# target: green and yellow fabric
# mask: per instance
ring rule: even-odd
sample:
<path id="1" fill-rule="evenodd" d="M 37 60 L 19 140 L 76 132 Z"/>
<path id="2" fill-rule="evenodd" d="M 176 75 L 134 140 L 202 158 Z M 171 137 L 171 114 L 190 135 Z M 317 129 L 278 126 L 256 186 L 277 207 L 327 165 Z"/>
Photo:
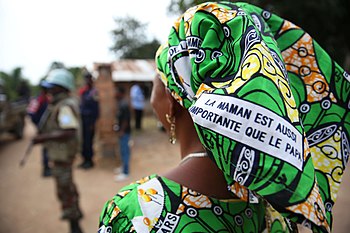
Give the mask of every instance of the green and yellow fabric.
<path id="1" fill-rule="evenodd" d="M 248 195 L 251 191 L 267 200 L 283 217 L 311 228 L 315 232 L 330 232 L 332 224 L 332 208 L 335 202 L 341 179 L 349 157 L 350 103 L 350 77 L 304 30 L 290 22 L 248 3 L 208 2 L 189 9 L 176 21 L 168 37 L 168 44 L 160 48 L 156 56 L 157 67 L 163 81 L 181 105 L 188 109 L 192 117 L 200 139 L 217 165 L 223 172 L 231 191 L 244 200 L 250 201 Z"/>
<path id="2" fill-rule="evenodd" d="M 245 202 L 239 199 L 229 199 L 221 200 L 208 197 L 168 179 L 155 175 L 151 175 L 124 187 L 110 200 L 106 202 L 100 217 L 100 227 L 98 232 L 102 233 L 131 232 L 172 232 L 177 233 L 184 232 L 235 232 L 239 233 L 250 232 L 262 232 L 266 226 L 264 217 L 265 209 L 263 203 L 251 203 Z M 281 232 L 285 232 L 281 225 L 276 225 L 275 228 Z"/>

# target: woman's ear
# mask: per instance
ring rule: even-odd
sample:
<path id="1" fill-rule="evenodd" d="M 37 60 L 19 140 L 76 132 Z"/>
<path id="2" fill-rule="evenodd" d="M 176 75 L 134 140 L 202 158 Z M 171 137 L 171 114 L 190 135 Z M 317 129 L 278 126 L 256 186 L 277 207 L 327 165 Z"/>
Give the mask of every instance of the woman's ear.
<path id="1" fill-rule="evenodd" d="M 171 94 L 169 90 L 167 88 L 166 90 L 166 96 L 168 99 L 169 103 L 168 114 L 171 116 L 176 116 L 180 111 L 182 107 L 181 106 L 175 99 Z"/>
<path id="2" fill-rule="evenodd" d="M 173 96 L 172 96 L 170 91 L 165 87 L 166 97 L 168 100 L 169 104 L 168 109 L 168 113 L 170 116 L 174 116 L 175 114 L 175 102 L 176 102 Z"/>

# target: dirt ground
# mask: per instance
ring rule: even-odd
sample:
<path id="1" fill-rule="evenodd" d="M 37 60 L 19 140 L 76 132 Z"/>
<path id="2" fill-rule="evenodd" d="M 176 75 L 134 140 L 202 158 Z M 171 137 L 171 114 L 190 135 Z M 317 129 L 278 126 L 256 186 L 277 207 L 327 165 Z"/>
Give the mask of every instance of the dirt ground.
<path id="1" fill-rule="evenodd" d="M 31 138 L 35 133 L 34 127 L 27 121 L 23 140 L 14 141 L 10 136 L 4 138 L 0 146 L 0 233 L 42 233 L 46 232 L 59 233 L 69 232 L 67 223 L 60 220 L 60 207 L 55 195 L 54 183 L 52 179 L 41 177 L 41 157 L 39 145 L 34 147 L 25 167 L 20 168 L 19 163 Z M 117 163 L 116 158 L 111 156 L 101 156 L 98 150 L 98 144 L 96 144 L 96 154 L 95 158 L 96 166 L 90 170 L 81 170 L 76 167 L 81 161 L 80 157 L 77 158 L 74 170 L 74 179 L 79 189 L 81 206 L 84 216 L 81 224 L 85 233 L 97 232 L 99 214 L 104 203 L 116 193 L 120 187 L 143 176 L 154 173 L 160 173 L 175 165 L 179 162 L 178 151 L 178 145 L 170 145 L 167 140 L 167 136 L 156 127 L 156 120 L 152 117 L 148 117 L 145 121 L 144 131 L 132 133 L 132 140 L 131 176 L 128 181 L 117 183 L 113 180 L 113 170 Z M 348 212 L 350 208 L 350 172 L 346 172 L 343 179 L 343 183 L 334 210 L 334 225 L 333 232 L 338 233 L 350 232 L 350 218 Z"/>

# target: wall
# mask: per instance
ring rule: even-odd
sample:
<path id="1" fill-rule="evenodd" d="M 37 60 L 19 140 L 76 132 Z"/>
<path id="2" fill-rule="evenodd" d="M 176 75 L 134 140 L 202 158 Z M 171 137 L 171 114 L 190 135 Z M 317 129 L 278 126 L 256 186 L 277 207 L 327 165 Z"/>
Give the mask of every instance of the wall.
<path id="1" fill-rule="evenodd" d="M 97 133 L 99 140 L 99 150 L 102 156 L 115 156 L 118 150 L 115 150 L 117 141 L 117 137 L 113 129 L 113 124 L 115 123 L 116 107 L 115 91 L 114 84 L 112 80 L 111 71 L 111 64 L 95 64 L 95 69 L 98 73 L 98 77 L 95 82 L 95 86 L 97 89 L 99 94 L 100 110 L 100 117 L 98 122 Z"/>

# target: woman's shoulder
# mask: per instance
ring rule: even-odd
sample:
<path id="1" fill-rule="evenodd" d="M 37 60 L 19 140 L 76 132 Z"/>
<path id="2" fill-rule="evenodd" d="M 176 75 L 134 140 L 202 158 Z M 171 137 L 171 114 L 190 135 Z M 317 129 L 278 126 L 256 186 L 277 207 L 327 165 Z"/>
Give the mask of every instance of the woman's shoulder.
<path id="1" fill-rule="evenodd" d="M 146 198 L 150 195 L 155 195 L 155 188 L 152 188 L 157 181 L 158 176 L 155 174 L 147 176 L 140 179 L 121 188 L 116 195 L 115 195 L 109 200 L 105 204 L 100 215 L 99 232 L 133 232 L 134 227 L 133 224 L 134 220 L 143 215 L 142 210 L 142 206 L 140 205 L 139 198 L 149 202 L 150 201 Z M 156 187 L 158 189 L 160 188 Z"/>
<path id="2" fill-rule="evenodd" d="M 125 186 L 121 188 L 118 192 L 110 201 L 112 201 L 119 205 L 122 207 L 125 201 L 127 203 L 133 199 L 137 198 L 141 185 L 141 190 L 142 188 L 142 186 L 146 185 L 150 182 L 151 182 L 151 184 L 153 179 L 157 179 L 158 176 L 154 174 L 149 176 L 144 177 Z"/>
<path id="3" fill-rule="evenodd" d="M 247 222 L 247 230 L 252 223 L 256 227 L 260 228 L 263 217 L 260 205 L 252 206 L 244 202 L 237 200 L 220 200 L 206 196 L 166 178 L 156 175 L 152 175 L 139 180 L 122 188 L 111 200 L 106 203 L 100 218 L 100 232 L 155 232 L 162 229 L 168 232 L 176 232 L 176 229 L 185 227 L 189 232 L 195 229 L 206 231 L 214 232 L 237 226 L 234 220 L 240 217 L 242 221 Z M 208 229 L 207 222 L 211 225 Z"/>

